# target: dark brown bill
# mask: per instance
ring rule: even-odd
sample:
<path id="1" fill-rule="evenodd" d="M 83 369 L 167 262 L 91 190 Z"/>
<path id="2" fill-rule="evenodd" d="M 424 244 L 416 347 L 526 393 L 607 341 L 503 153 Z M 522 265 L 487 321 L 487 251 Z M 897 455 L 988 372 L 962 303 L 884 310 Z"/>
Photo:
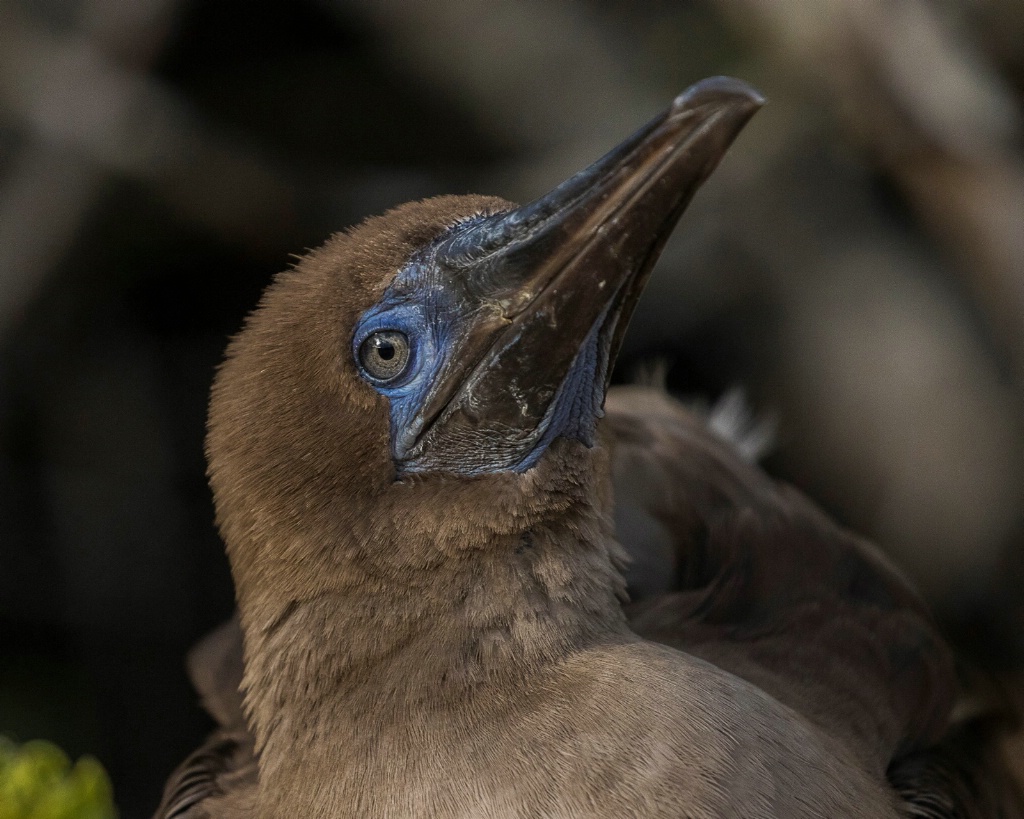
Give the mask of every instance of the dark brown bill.
<path id="1" fill-rule="evenodd" d="M 668 236 L 698 188 L 712 172 L 744 125 L 764 102 L 749 85 L 731 78 L 712 78 L 690 87 L 665 111 L 609 153 L 544 196 L 524 206 L 480 219 L 452 232 L 439 243 L 432 261 L 461 283 L 480 316 L 429 391 L 396 456 L 416 472 L 420 460 L 434 461 L 443 441 L 501 440 L 498 461 L 506 468 L 528 468 L 546 442 L 559 434 L 590 441 L 614 359 L 630 316 Z"/>

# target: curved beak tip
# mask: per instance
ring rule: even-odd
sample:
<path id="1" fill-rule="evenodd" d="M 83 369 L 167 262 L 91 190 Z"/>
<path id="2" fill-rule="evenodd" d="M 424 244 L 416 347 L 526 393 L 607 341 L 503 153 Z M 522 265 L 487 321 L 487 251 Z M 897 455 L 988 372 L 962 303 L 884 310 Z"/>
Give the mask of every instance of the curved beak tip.
<path id="1" fill-rule="evenodd" d="M 673 100 L 670 110 L 670 115 L 689 111 L 709 105 L 720 108 L 726 106 L 751 115 L 766 103 L 766 99 L 756 88 L 741 80 L 725 76 L 716 76 L 699 81 L 688 88 Z"/>

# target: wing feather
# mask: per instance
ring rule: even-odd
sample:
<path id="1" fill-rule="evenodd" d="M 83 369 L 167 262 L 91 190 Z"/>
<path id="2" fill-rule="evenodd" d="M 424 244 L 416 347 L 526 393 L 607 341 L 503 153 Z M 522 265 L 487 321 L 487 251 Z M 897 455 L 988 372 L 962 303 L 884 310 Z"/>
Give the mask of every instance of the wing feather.
<path id="1" fill-rule="evenodd" d="M 838 526 L 801 494 L 771 480 L 710 430 L 704 420 L 658 389 L 629 387 L 610 391 L 607 404 L 618 538 L 637 563 L 626 575 L 634 601 L 626 608 L 633 629 L 643 637 L 674 646 L 750 681 L 848 747 L 868 769 L 889 777 L 912 817 L 1022 816 L 1020 793 L 999 752 L 1000 735 L 991 725 L 1007 723 L 990 711 L 964 724 L 950 719 L 959 691 L 950 651 L 911 584 L 871 544 Z"/>

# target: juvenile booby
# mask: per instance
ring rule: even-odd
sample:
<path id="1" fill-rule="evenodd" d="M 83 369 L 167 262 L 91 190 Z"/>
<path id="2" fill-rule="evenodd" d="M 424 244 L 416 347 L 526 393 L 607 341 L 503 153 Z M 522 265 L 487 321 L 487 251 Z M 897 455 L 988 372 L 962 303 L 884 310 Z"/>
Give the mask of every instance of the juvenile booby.
<path id="1" fill-rule="evenodd" d="M 958 761 L 951 712 L 956 686 L 948 650 L 909 585 L 867 544 L 839 528 L 798 493 L 771 481 L 665 394 L 645 387 L 607 391 L 608 375 L 633 307 L 666 238 L 686 205 L 763 100 L 740 81 L 718 78 L 696 84 L 641 130 L 588 168 L 525 207 L 480 196 L 443 197 L 405 205 L 335 237 L 278 276 L 229 348 L 212 390 L 207 451 L 218 520 L 236 585 L 239 618 L 205 642 L 193 657 L 193 678 L 222 728 L 171 777 L 158 818 L 374 817 L 860 817 L 1017 815 L 1016 792 L 987 756 Z M 628 603 L 622 571 L 631 554 L 659 554 L 670 543 L 663 593 Z"/>

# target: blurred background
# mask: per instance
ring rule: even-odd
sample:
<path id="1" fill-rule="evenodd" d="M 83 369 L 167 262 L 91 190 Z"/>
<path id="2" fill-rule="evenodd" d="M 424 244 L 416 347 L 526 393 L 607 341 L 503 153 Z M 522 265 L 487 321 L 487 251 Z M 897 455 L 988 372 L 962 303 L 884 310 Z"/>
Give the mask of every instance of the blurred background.
<path id="1" fill-rule="evenodd" d="M 332 232 L 401 201 L 448 192 L 494 193 L 520 201 L 540 194 L 611 147 L 697 78 L 725 72 L 752 81 L 770 98 L 684 218 L 634 319 L 618 377 L 651 355 L 667 358 L 672 389 L 712 398 L 743 384 L 755 409 L 777 418 L 777 440 L 766 467 L 807 491 L 840 520 L 876 539 L 920 586 L 951 637 L 981 667 L 1011 675 L 1024 665 L 1024 8 L 1020 0 L 418 0 L 0 0 L 0 734 L 55 740 L 73 755 L 94 752 L 110 771 L 124 819 L 144 818 L 156 805 L 164 778 L 209 728 L 183 673 L 186 648 L 233 609 L 230 577 L 213 524 L 202 451 L 206 392 L 223 347 L 272 275 Z"/>

